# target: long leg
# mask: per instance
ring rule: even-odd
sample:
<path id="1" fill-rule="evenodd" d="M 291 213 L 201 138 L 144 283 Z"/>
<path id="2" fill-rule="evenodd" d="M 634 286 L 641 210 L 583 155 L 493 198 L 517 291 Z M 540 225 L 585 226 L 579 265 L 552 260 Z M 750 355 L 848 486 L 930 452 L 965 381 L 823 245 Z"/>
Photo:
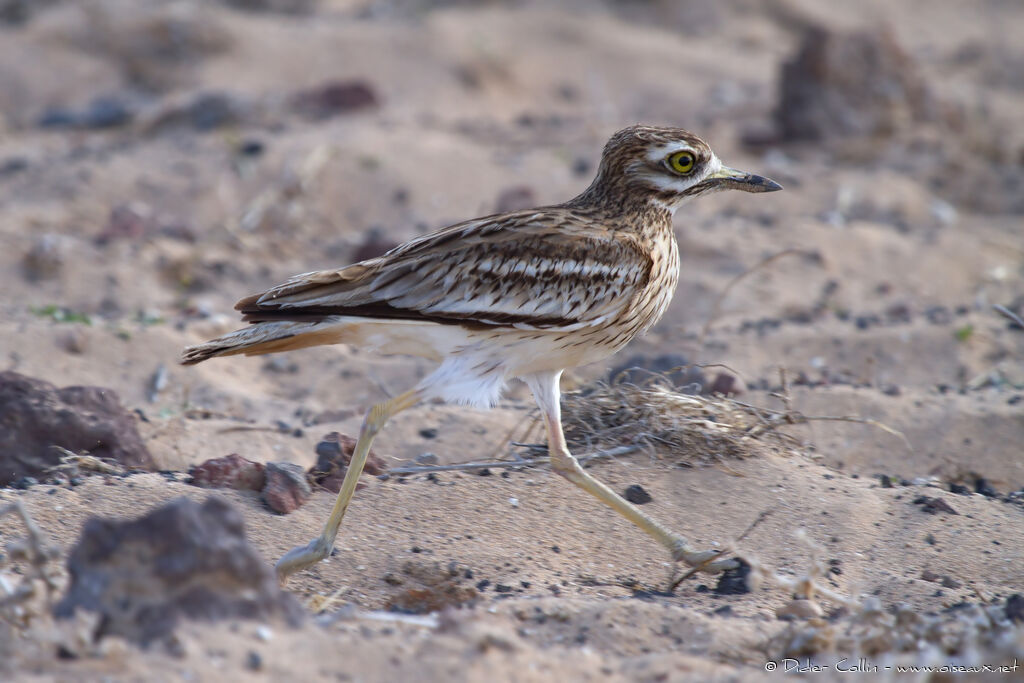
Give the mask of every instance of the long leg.
<path id="1" fill-rule="evenodd" d="M 283 583 L 289 575 L 313 565 L 330 555 L 341 523 L 356 487 L 358 479 L 363 469 L 373 439 L 392 416 L 418 403 L 422 396 L 420 391 L 414 389 L 383 403 L 373 406 L 364 419 L 355 448 L 335 504 L 320 536 L 313 540 L 307 545 L 294 548 L 284 555 L 275 566 L 279 578 Z"/>
<path id="2" fill-rule="evenodd" d="M 713 573 L 737 567 L 739 563 L 732 559 L 716 559 L 720 551 L 699 551 L 692 549 L 685 538 L 670 531 L 617 494 L 607 486 L 586 472 L 567 448 L 561 423 L 559 382 L 562 372 L 550 372 L 521 377 L 529 385 L 544 416 L 547 429 L 550 459 L 553 470 L 571 482 L 597 498 L 634 524 L 661 544 L 669 551 L 675 561 L 682 561 L 694 568 Z"/>

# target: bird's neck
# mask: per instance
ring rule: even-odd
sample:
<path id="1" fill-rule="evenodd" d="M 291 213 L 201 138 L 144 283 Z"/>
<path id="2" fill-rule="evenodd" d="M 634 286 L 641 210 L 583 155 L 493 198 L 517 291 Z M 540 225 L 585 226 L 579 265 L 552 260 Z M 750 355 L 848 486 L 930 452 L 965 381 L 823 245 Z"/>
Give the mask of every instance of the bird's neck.
<path id="1" fill-rule="evenodd" d="M 672 219 L 676 206 L 651 193 L 639 191 L 626 187 L 607 187 L 595 182 L 581 194 L 563 205 L 564 207 L 585 215 L 600 219 L 604 224 L 619 225 L 623 228 L 642 233 L 668 231 L 672 231 Z"/>

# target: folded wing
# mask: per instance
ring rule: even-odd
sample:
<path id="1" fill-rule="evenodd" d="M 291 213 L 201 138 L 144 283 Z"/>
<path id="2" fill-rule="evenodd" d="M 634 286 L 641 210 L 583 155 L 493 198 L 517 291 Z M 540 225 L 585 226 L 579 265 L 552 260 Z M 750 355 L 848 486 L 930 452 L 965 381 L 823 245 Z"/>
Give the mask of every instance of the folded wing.
<path id="1" fill-rule="evenodd" d="M 550 208 L 543 215 L 530 211 L 462 223 L 410 242 L 380 257 L 342 268 L 299 275 L 266 292 L 243 299 L 236 306 L 248 322 L 322 320 L 335 316 L 355 316 L 379 319 L 407 319 L 476 326 L 510 326 L 522 329 L 570 329 L 599 324 L 617 313 L 649 281 L 652 261 L 630 235 L 611 231 L 572 215 L 553 222 Z"/>

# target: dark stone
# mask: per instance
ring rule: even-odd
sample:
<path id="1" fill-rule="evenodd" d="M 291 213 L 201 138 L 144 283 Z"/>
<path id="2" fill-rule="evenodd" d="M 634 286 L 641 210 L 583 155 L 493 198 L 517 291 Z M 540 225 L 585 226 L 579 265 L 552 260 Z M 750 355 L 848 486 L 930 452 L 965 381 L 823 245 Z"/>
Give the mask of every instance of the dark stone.
<path id="1" fill-rule="evenodd" d="M 266 483 L 265 466 L 261 463 L 251 461 L 236 453 L 232 453 L 226 456 L 210 459 L 192 469 L 190 483 L 196 486 L 204 488 L 230 488 L 240 490 L 248 490 L 259 491 L 263 489 Z"/>
<path id="2" fill-rule="evenodd" d="M 31 166 L 27 158 L 15 156 L 7 159 L 0 163 L 0 177 L 15 175 L 27 170 Z"/>
<path id="3" fill-rule="evenodd" d="M 938 325 L 949 325 L 952 321 L 952 315 L 950 311 L 947 307 L 938 305 L 927 308 L 924 313 L 927 319 L 930 323 Z"/>
<path id="4" fill-rule="evenodd" d="M 265 145 L 262 141 L 254 139 L 244 140 L 239 146 L 238 149 L 239 154 L 244 156 L 255 157 L 261 156 L 265 150 Z"/>
<path id="5" fill-rule="evenodd" d="M 309 476 L 315 484 L 335 493 L 339 492 L 356 444 L 356 439 L 337 432 L 330 432 L 316 445 L 317 462 L 309 471 Z M 384 474 L 388 469 L 380 458 L 371 450 L 365 463 L 363 473 L 373 476 Z M 364 484 L 359 484 L 356 489 L 364 488 Z"/>
<path id="6" fill-rule="evenodd" d="M 125 102 L 118 98 L 109 96 L 101 96 L 93 100 L 89 105 L 78 117 L 77 126 L 89 129 L 99 129 L 119 127 L 130 123 L 134 117 L 134 112 Z"/>
<path id="7" fill-rule="evenodd" d="M 707 388 L 705 393 L 709 395 L 736 396 L 742 394 L 744 390 L 741 380 L 730 372 L 721 371 L 716 374 L 714 379 Z"/>
<path id="8" fill-rule="evenodd" d="M 938 118 L 937 105 L 913 60 L 896 42 L 893 33 L 887 30 L 868 30 L 845 33 L 813 26 L 806 31 L 795 56 L 782 66 L 778 102 L 774 115 L 781 136 L 786 140 L 828 140 L 840 138 L 870 138 L 893 135 L 913 124 Z"/>
<path id="9" fill-rule="evenodd" d="M 959 513 L 950 505 L 945 500 L 938 498 L 934 498 L 926 496 L 920 496 L 913 501 L 913 504 L 921 505 L 924 512 L 931 514 L 945 513 L 958 515 Z"/>
<path id="10" fill-rule="evenodd" d="M 641 505 L 651 502 L 652 498 L 647 491 L 639 485 L 635 484 L 625 488 L 624 497 L 630 502 L 637 505 Z"/>
<path id="11" fill-rule="evenodd" d="M 143 443 L 136 428 L 135 416 L 122 406 L 116 393 L 107 388 L 73 386 L 59 389 L 50 383 L 11 371 L 0 372 L 0 485 L 6 485 L 25 476 L 40 477 L 50 468 L 60 463 L 61 454 L 53 445 L 78 453 L 86 452 L 99 458 L 113 460 L 128 468 L 156 470 L 155 462 Z"/>
<path id="12" fill-rule="evenodd" d="M 121 239 L 136 240 L 144 236 L 155 227 L 151 219 L 139 208 L 126 205 L 119 205 L 112 208 L 109 220 L 105 228 L 96 238 L 96 243 L 102 246 Z"/>
<path id="13" fill-rule="evenodd" d="M 379 104 L 378 95 L 368 82 L 357 80 L 329 82 L 319 86 L 296 93 L 293 98 L 293 106 L 296 111 L 313 120 L 322 120 L 341 114 L 374 108 Z"/>
<path id="14" fill-rule="evenodd" d="M 989 481 L 982 477 L 978 477 L 975 482 L 975 491 L 984 496 L 991 498 L 998 498 L 1000 493 L 993 487 Z"/>
<path id="15" fill-rule="evenodd" d="M 71 617 L 77 608 L 101 614 L 94 638 L 115 635 L 145 646 L 170 638 L 181 618 L 214 621 L 225 619 L 282 619 L 296 627 L 303 619 L 304 612 L 292 595 L 281 591 L 273 571 L 246 541 L 242 516 L 222 498 L 210 497 L 202 505 L 181 497 L 136 520 L 122 521 L 92 517 L 87 521 L 67 563 L 70 579 L 67 593 L 54 609 L 59 618 Z"/>
<path id="16" fill-rule="evenodd" d="M 740 566 L 734 569 L 727 570 L 721 574 L 713 591 L 718 595 L 739 595 L 749 593 L 750 589 L 748 582 L 748 578 L 751 571 L 750 565 L 741 559 L 739 559 Z"/>
<path id="17" fill-rule="evenodd" d="M 40 128 L 64 128 L 73 127 L 78 124 L 78 115 L 73 111 L 67 108 L 61 107 L 49 107 L 37 118 L 36 123 Z"/>
<path id="18" fill-rule="evenodd" d="M 949 489 L 953 493 L 961 495 L 970 495 L 970 491 L 968 487 L 964 485 L 956 483 L 950 483 Z"/>
<path id="19" fill-rule="evenodd" d="M 235 98 L 225 93 L 213 92 L 199 95 L 188 107 L 188 119 L 194 129 L 200 132 L 210 131 L 228 125 L 236 124 L 242 120 L 243 107 Z"/>
<path id="20" fill-rule="evenodd" d="M 438 434 L 438 430 L 435 428 L 423 428 L 419 430 L 419 434 L 422 438 L 427 439 L 434 439 Z"/>
<path id="21" fill-rule="evenodd" d="M 221 0 L 227 5 L 237 9 L 252 12 L 263 12 L 296 15 L 308 14 L 316 9 L 319 0 Z"/>
<path id="22" fill-rule="evenodd" d="M 1016 593 L 1007 598 L 1005 608 L 1006 617 L 1010 620 L 1016 623 L 1024 623 L 1024 594 Z"/>
<path id="23" fill-rule="evenodd" d="M 52 5 L 56 4 L 60 0 L 0 0 L 0 23 L 6 23 L 12 25 L 18 25 L 27 24 L 34 14 L 38 13 Z"/>
<path id="24" fill-rule="evenodd" d="M 313 493 L 302 467 L 292 463 L 282 462 L 270 462 L 265 465 L 266 484 L 260 493 L 264 501 L 272 511 L 282 514 L 287 514 L 302 506 Z"/>

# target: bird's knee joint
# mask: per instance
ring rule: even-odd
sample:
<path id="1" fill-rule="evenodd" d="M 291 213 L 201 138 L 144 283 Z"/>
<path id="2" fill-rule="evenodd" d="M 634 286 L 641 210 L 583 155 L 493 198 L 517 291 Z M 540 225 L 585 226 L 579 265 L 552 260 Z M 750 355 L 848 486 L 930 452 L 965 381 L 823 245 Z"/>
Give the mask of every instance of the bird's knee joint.
<path id="1" fill-rule="evenodd" d="M 579 475 L 583 473 L 583 468 L 575 457 L 567 452 L 555 452 L 551 455 L 550 460 L 553 471 L 570 480 L 575 480 Z"/>

